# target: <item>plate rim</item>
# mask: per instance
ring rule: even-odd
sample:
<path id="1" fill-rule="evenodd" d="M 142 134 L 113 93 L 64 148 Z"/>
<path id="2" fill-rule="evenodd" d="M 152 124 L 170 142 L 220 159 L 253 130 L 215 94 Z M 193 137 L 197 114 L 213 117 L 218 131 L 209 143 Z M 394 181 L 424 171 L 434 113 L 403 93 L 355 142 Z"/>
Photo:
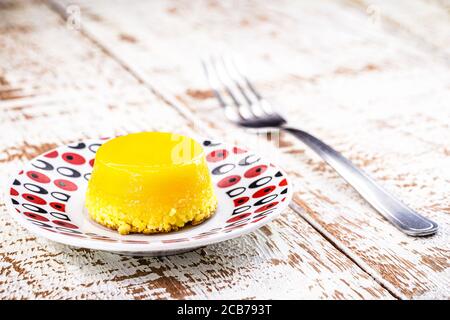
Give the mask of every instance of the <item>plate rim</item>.
<path id="1" fill-rule="evenodd" d="M 134 243 L 112 242 L 101 240 L 85 238 L 80 238 L 47 231 L 44 229 L 27 222 L 25 219 L 19 217 L 15 208 L 10 200 L 10 196 L 9 192 L 13 185 L 14 181 L 22 170 L 24 171 L 29 163 L 42 156 L 42 155 L 77 142 L 85 142 L 91 140 L 97 141 L 103 138 L 96 138 L 81 139 L 70 143 L 64 144 L 48 150 L 28 160 L 20 166 L 18 171 L 14 167 L 14 173 L 10 174 L 9 183 L 3 188 L 3 194 L 7 211 L 10 216 L 22 227 L 36 235 L 58 243 L 74 247 L 117 253 L 124 253 L 128 254 L 137 253 L 146 253 L 165 252 L 169 253 L 173 251 L 194 249 L 236 238 L 250 233 L 258 229 L 279 217 L 282 213 L 289 205 L 292 200 L 293 194 L 293 185 L 292 181 L 283 168 L 269 161 L 267 161 L 273 165 L 282 173 L 290 186 L 286 195 L 286 199 L 280 206 L 275 213 L 270 215 L 265 218 L 253 223 L 245 229 L 237 228 L 227 233 L 221 232 L 204 239 L 194 239 L 188 242 L 158 243 Z M 210 140 L 217 141 L 227 147 L 231 145 L 218 139 L 211 139 Z M 207 138 L 197 136 L 193 136 L 194 139 L 199 139 L 208 140 Z M 265 157 L 255 153 L 263 158 Z M 239 145 L 232 145 L 238 147 Z"/>

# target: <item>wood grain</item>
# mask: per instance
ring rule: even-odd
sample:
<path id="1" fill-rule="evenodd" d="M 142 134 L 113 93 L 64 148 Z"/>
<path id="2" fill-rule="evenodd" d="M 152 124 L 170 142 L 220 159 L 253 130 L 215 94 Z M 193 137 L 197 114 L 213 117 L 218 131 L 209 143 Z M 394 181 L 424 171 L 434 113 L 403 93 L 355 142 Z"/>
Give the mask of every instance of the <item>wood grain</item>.
<path id="1" fill-rule="evenodd" d="M 265 298 L 391 299 L 395 297 L 293 211 L 288 209 L 282 217 L 250 235 L 176 256 L 157 258 L 126 257 L 103 252 L 72 248 L 35 237 L 14 222 L 2 203 L 0 213 L 0 297 L 4 299 L 119 299 L 240 298 L 244 299 Z M 3 133 L 0 137 L 0 177 L 3 187 L 26 160 L 58 145 L 85 138 L 145 130 L 166 130 L 189 134 L 200 128 L 191 121 L 189 112 L 178 111 L 156 96 L 146 84 L 141 82 L 109 53 L 82 33 L 71 29 L 49 5 L 40 1 L 0 1 L 0 63 L 0 125 Z M 134 36 L 122 34 L 117 40 L 133 44 Z M 88 19 L 102 19 L 92 13 Z"/>
<path id="2" fill-rule="evenodd" d="M 213 131 L 231 141 L 251 141 L 251 135 L 224 122 L 222 113 L 205 83 L 198 61 L 207 52 L 222 52 L 230 49 L 240 55 L 256 85 L 291 121 L 318 135 L 376 178 L 386 187 L 415 209 L 438 222 L 441 228 L 437 235 L 429 238 L 416 239 L 401 234 L 370 207 L 322 161 L 292 138 L 282 135 L 279 145 L 283 154 L 263 143 L 262 150 L 274 156 L 295 179 L 296 189 L 295 206 L 306 220 L 362 268 L 400 298 L 450 298 L 450 276 L 449 260 L 450 154 L 448 145 L 450 113 L 446 104 L 450 95 L 448 7 L 437 1 L 416 1 L 411 5 L 383 2 L 346 1 L 333 3 L 286 1 L 274 3 L 252 1 L 236 3 L 212 1 L 192 3 L 188 1 L 140 3 L 97 1 L 77 1 L 83 13 L 83 31 L 148 86 L 163 94 L 176 107 L 198 118 L 198 123 L 207 124 Z M 60 11 L 67 2 L 57 1 Z"/>

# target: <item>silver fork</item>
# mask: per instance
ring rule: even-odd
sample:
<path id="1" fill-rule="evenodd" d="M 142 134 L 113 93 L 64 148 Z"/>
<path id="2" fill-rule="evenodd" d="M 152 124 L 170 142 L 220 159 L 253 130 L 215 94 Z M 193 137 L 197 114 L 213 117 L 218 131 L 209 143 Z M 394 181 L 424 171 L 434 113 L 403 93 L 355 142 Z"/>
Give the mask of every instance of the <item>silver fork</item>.
<path id="1" fill-rule="evenodd" d="M 338 173 L 370 204 L 389 221 L 404 233 L 411 236 L 425 236 L 433 234 L 439 229 L 437 224 L 414 211 L 378 184 L 368 175 L 331 147 L 312 135 L 302 130 L 288 126 L 287 120 L 273 110 L 272 106 L 258 92 L 245 75 L 240 72 L 233 58 L 229 55 L 211 56 L 201 61 L 208 81 L 227 118 L 240 126 L 248 128 L 276 128 L 288 132 L 300 140 L 315 152 Z M 227 95 L 231 101 L 231 104 L 226 102 Z"/>

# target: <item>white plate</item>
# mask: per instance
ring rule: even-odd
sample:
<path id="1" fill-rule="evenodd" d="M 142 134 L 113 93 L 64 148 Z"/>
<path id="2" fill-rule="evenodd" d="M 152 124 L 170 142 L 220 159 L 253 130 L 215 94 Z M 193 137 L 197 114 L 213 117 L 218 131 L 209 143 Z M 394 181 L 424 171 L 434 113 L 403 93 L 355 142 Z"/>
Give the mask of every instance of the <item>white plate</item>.
<path id="1" fill-rule="evenodd" d="M 74 145 L 62 146 L 37 157 L 29 162 L 8 186 L 6 198 L 7 206 L 12 217 L 31 232 L 54 241 L 73 246 L 131 255 L 165 255 L 179 253 L 240 236 L 259 228 L 278 216 L 288 205 L 292 197 L 292 185 L 284 172 L 264 158 L 238 147 L 208 140 L 199 141 L 204 146 L 208 164 L 219 202 L 217 211 L 211 218 L 196 226 L 188 226 L 176 232 L 148 235 L 138 234 L 120 235 L 116 232 L 98 224 L 90 219 L 84 207 L 86 186 L 91 172 L 96 150 L 106 139 L 83 141 Z"/>

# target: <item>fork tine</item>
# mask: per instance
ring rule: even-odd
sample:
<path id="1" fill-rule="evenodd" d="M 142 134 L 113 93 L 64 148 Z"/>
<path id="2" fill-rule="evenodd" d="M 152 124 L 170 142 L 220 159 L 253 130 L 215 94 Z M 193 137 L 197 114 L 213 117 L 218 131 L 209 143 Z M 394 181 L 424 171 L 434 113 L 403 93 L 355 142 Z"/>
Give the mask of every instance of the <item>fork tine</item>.
<path id="1" fill-rule="evenodd" d="M 226 55 L 222 55 L 221 58 L 225 70 L 230 79 L 234 82 L 234 84 L 238 89 L 246 101 L 249 105 L 253 103 L 254 99 L 247 93 L 252 93 L 250 92 L 245 92 L 242 82 L 239 76 L 234 67 L 230 62 L 230 58 Z"/>
<path id="2" fill-rule="evenodd" d="M 248 97 L 250 92 L 253 95 L 254 99 L 251 99 L 251 106 L 253 113 L 257 116 L 269 115 L 273 115 L 274 113 L 270 104 L 263 98 L 252 84 L 248 78 L 242 73 L 236 65 L 236 60 L 229 56 L 226 59 L 228 63 L 228 70 L 233 74 L 232 78 L 236 83 L 242 94 Z M 247 86 L 248 90 L 243 89 Z M 249 93 L 244 94 L 246 90 Z"/>
<path id="3" fill-rule="evenodd" d="M 214 67 L 212 63 L 212 57 L 208 57 L 201 60 L 204 72 L 206 76 L 208 82 L 213 92 L 219 103 L 224 110 L 226 117 L 230 120 L 234 122 L 240 122 L 241 117 L 236 109 L 225 102 L 219 90 L 219 81 Z"/>
<path id="4" fill-rule="evenodd" d="M 238 73 L 234 64 L 231 58 L 227 55 L 228 56 L 222 56 L 222 61 L 226 71 L 228 75 L 240 92 L 246 101 L 248 107 L 253 115 L 257 117 L 263 116 L 264 114 L 260 107 L 258 109 L 258 97 L 250 90 L 246 89 L 246 85 L 244 81 L 242 76 Z"/>
<path id="5" fill-rule="evenodd" d="M 217 73 L 217 77 L 225 91 L 228 95 L 233 101 L 239 112 L 240 116 L 244 119 L 250 119 L 254 117 L 250 109 L 250 104 L 247 100 L 244 95 L 240 94 L 236 89 L 236 85 L 231 78 L 228 73 L 222 57 L 212 58 L 215 69 Z M 242 102 L 241 95 L 243 96 L 245 101 Z"/>

